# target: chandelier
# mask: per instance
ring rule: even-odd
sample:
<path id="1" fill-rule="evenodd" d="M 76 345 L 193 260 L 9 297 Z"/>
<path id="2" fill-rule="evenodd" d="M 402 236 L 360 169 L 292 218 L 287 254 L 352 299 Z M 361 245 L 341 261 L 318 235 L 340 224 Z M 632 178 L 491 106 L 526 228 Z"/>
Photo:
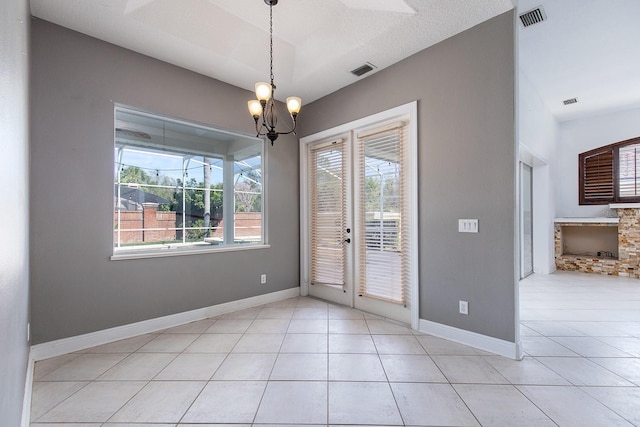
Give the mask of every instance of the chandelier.
<path id="1" fill-rule="evenodd" d="M 280 132 L 276 131 L 277 119 L 276 107 L 274 97 L 276 87 L 274 83 L 273 64 L 273 6 L 277 5 L 278 0 L 263 0 L 270 8 L 270 83 L 262 82 L 255 83 L 255 92 L 257 99 L 248 102 L 249 111 L 255 122 L 257 136 L 266 136 L 270 140 L 272 145 L 279 135 L 283 135 L 290 134 L 295 132 L 297 115 L 301 108 L 301 99 L 298 97 L 288 97 L 286 101 L 287 108 L 293 121 L 293 128 L 286 132 Z"/>

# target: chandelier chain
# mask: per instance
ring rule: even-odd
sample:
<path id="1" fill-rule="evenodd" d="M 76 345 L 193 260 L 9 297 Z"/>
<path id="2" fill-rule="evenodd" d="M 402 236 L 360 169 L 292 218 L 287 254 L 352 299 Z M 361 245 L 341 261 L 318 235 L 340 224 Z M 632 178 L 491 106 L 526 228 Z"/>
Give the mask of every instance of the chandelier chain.
<path id="1" fill-rule="evenodd" d="M 273 7 L 274 6 L 270 5 L 270 77 L 270 81 L 272 88 L 274 85 L 273 62 Z"/>

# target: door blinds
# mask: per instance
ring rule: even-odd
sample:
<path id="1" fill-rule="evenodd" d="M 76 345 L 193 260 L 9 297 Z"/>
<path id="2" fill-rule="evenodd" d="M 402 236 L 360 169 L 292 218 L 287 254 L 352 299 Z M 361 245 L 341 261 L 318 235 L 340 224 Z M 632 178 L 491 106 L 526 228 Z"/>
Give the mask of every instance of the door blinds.
<path id="1" fill-rule="evenodd" d="M 310 176 L 311 196 L 310 217 L 311 239 L 310 282 L 314 285 L 335 285 L 344 286 L 345 257 L 346 251 L 344 243 L 346 214 L 346 202 L 345 179 L 346 167 L 345 144 L 341 140 L 312 146 L 310 150 Z"/>
<path id="2" fill-rule="evenodd" d="M 404 305 L 410 299 L 408 294 L 410 287 L 409 247 L 411 239 L 405 235 L 405 230 L 410 230 L 408 219 L 408 197 L 406 185 L 406 159 L 405 154 L 408 128 L 404 122 L 391 125 L 357 134 L 357 143 L 359 174 L 359 198 L 357 239 L 359 258 L 358 266 L 359 288 L 359 295 Z"/>

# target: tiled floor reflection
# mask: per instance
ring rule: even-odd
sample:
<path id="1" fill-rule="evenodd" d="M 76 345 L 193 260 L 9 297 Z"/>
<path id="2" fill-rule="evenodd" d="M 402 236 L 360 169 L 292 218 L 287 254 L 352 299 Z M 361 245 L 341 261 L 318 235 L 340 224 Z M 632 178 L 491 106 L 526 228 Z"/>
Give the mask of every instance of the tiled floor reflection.
<path id="1" fill-rule="evenodd" d="M 332 426 L 623 426 L 640 425 L 640 280 L 561 272 L 547 276 L 533 276 L 520 283 L 522 336 L 526 357 L 518 362 L 435 337 L 429 336 L 360 312 L 309 298 L 295 298 L 89 349 L 36 363 L 31 413 L 32 427 L 203 426 Z"/>

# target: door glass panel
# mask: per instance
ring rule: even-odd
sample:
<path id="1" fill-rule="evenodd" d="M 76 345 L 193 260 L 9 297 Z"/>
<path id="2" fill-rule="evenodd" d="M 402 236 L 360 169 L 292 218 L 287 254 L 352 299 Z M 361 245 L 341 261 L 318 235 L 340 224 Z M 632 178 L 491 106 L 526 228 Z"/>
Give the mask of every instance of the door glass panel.
<path id="1" fill-rule="evenodd" d="M 359 142 L 360 192 L 361 196 L 359 253 L 360 265 L 359 287 L 360 295 L 401 304 L 405 302 L 405 289 L 403 269 L 403 253 L 401 233 L 402 227 L 402 137 L 401 127 L 391 131 L 387 131 L 362 138 Z"/>
<path id="2" fill-rule="evenodd" d="M 310 215 L 311 243 L 310 280 L 311 285 L 324 285 L 345 286 L 345 224 L 346 218 L 345 181 L 345 167 L 344 142 L 338 141 L 328 144 L 317 145 L 311 148 L 311 154 L 310 182 L 311 186 Z"/>

